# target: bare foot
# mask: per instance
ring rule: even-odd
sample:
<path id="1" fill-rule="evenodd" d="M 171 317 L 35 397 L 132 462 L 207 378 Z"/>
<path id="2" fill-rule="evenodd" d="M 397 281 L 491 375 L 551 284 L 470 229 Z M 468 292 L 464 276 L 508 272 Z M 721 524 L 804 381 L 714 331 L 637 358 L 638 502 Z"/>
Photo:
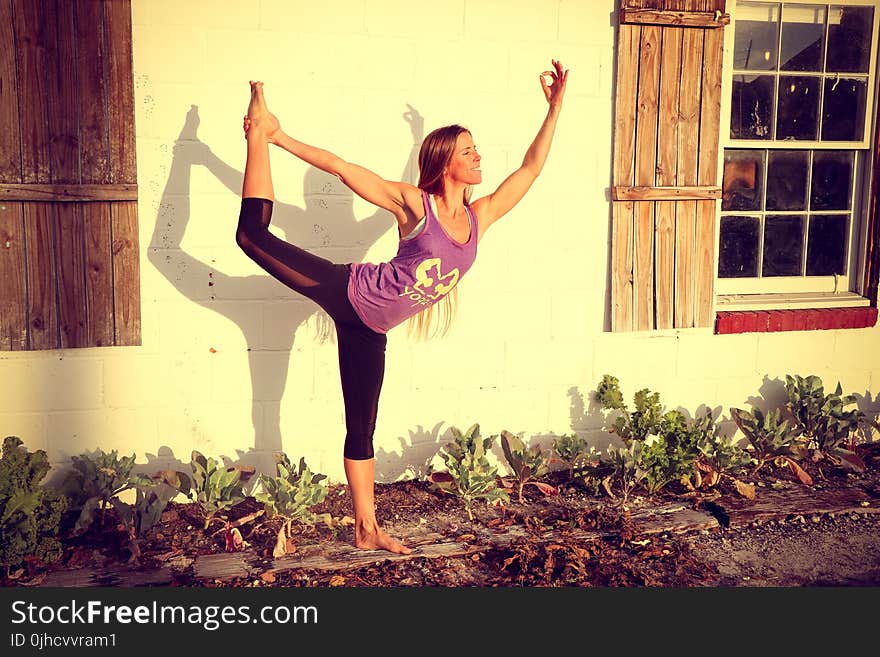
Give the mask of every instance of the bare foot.
<path id="1" fill-rule="evenodd" d="M 266 137 L 268 141 L 273 142 L 276 135 L 280 128 L 280 124 L 277 118 L 269 112 L 263 93 L 263 83 L 259 81 L 250 81 L 251 95 L 246 115 L 244 118 L 244 126 L 246 137 L 252 131 L 257 130 L 263 133 Z"/>
<path id="2" fill-rule="evenodd" d="M 390 536 L 380 528 L 375 526 L 368 528 L 361 526 L 356 526 L 355 531 L 355 544 L 357 548 L 371 550 L 380 549 L 387 550 L 393 553 L 402 554 L 410 554 L 412 550 Z"/>

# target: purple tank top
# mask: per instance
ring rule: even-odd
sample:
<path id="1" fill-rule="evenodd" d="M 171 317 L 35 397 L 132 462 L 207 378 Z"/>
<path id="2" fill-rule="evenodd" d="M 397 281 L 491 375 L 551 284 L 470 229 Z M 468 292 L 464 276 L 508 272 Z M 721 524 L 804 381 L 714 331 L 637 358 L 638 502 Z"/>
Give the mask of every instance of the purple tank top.
<path id="1" fill-rule="evenodd" d="M 348 297 L 356 313 L 367 326 L 380 333 L 384 333 L 436 302 L 451 291 L 472 265 L 476 256 L 478 227 L 476 217 L 470 207 L 466 206 L 470 227 L 468 242 L 461 243 L 452 238 L 443 227 L 434 213 L 426 191 L 421 191 L 425 212 L 425 225 L 417 235 L 410 239 L 400 239 L 397 254 L 392 260 L 380 264 L 358 263 L 352 264 L 348 288 Z"/>

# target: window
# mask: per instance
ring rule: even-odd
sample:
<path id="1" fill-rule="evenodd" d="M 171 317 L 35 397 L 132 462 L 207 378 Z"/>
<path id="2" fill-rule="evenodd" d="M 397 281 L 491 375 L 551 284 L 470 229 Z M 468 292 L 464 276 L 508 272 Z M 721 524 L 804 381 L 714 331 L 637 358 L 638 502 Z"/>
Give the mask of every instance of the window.
<path id="1" fill-rule="evenodd" d="M 731 8 L 732 44 L 727 55 L 725 83 L 729 112 L 727 131 L 722 117 L 723 158 L 722 195 L 719 229 L 716 290 L 720 307 L 725 295 L 810 295 L 861 291 L 860 268 L 864 252 L 867 205 L 864 191 L 871 167 L 871 132 L 876 92 L 878 13 L 876 3 L 865 0 L 833 4 L 803 0 L 799 2 L 737 2 Z"/>

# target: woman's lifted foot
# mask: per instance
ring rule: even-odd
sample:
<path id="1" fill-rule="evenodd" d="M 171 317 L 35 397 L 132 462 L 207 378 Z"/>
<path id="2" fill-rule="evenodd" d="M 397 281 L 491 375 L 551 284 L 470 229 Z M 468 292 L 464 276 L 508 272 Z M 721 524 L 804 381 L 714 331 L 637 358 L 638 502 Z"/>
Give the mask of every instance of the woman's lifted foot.
<path id="1" fill-rule="evenodd" d="M 280 129 L 280 124 L 277 118 L 268 111 L 263 92 L 263 83 L 259 81 L 250 81 L 251 94 L 247 112 L 244 118 L 244 129 L 246 138 L 255 130 L 263 134 L 269 142 L 273 143 L 276 136 Z"/>

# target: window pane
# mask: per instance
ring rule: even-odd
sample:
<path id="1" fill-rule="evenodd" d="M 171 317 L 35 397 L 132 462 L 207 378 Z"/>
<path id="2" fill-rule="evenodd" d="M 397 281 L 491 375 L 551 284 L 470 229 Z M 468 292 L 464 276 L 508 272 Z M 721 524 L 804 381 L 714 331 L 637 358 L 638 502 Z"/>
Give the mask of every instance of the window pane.
<path id="1" fill-rule="evenodd" d="M 850 79 L 844 78 L 836 79 L 828 78 L 825 82 L 825 87 L 822 126 L 822 140 L 829 141 L 861 141 L 864 135 L 865 111 L 867 84 L 865 79 Z"/>
<path id="2" fill-rule="evenodd" d="M 801 265 L 804 234 L 804 219 L 802 215 L 793 216 L 789 215 L 781 216 L 768 215 L 765 220 L 762 276 L 800 276 L 802 272 Z"/>
<path id="3" fill-rule="evenodd" d="M 774 78 L 770 76 L 752 76 L 736 75 L 733 80 L 731 107 L 731 139 L 771 139 L 770 129 L 774 88 Z"/>
<path id="4" fill-rule="evenodd" d="M 771 151 L 768 156 L 767 195 L 766 210 L 806 210 L 808 166 L 809 151 Z"/>
<path id="5" fill-rule="evenodd" d="M 829 15 L 828 53 L 826 70 L 832 72 L 853 72 L 868 73 L 869 63 L 873 17 L 873 7 L 832 6 Z"/>
<path id="6" fill-rule="evenodd" d="M 779 87 L 779 98 L 776 139 L 816 140 L 818 132 L 819 77 L 789 76 L 780 76 Z"/>
<path id="7" fill-rule="evenodd" d="M 823 276 L 845 273 L 847 225 L 849 220 L 849 215 L 813 215 L 810 220 L 807 255 L 806 275 L 811 276 Z"/>
<path id="8" fill-rule="evenodd" d="M 777 63 L 777 34 L 779 14 L 779 5 L 775 3 L 739 3 L 737 7 L 737 17 L 735 25 L 734 50 L 734 70 L 775 70 Z"/>
<path id="9" fill-rule="evenodd" d="M 731 150 L 727 149 L 724 154 L 724 163 L 722 189 L 722 210 L 760 210 L 762 206 L 763 156 L 764 150 Z"/>
<path id="10" fill-rule="evenodd" d="M 811 195 L 810 209 L 815 210 L 849 210 L 852 196 L 853 170 L 853 151 L 814 151 L 812 172 Z"/>
<path id="11" fill-rule="evenodd" d="M 720 224 L 719 268 L 718 277 L 723 278 L 752 277 L 757 276 L 757 270 L 759 231 L 759 221 L 757 217 L 737 216 L 722 216 Z"/>
<path id="12" fill-rule="evenodd" d="M 813 5 L 790 5 L 786 4 L 783 9 L 782 41 L 780 63 L 780 70 L 822 72 L 822 46 L 824 39 L 825 7 Z"/>

